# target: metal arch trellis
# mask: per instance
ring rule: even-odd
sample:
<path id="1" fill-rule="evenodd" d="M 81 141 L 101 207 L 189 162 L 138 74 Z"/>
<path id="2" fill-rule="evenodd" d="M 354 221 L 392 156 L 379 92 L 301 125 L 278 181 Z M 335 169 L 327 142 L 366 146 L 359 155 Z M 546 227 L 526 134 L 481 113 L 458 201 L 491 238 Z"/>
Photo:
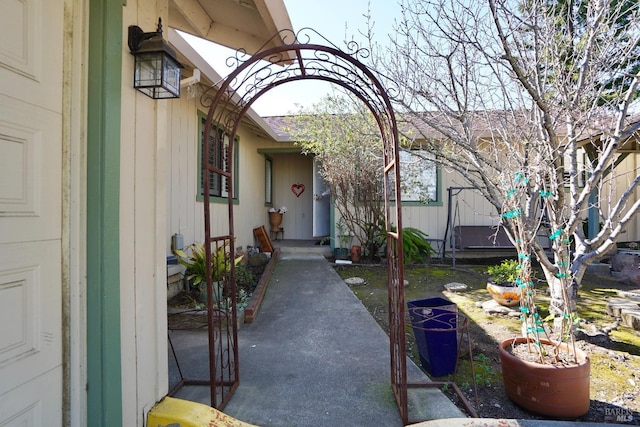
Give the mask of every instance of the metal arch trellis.
<path id="1" fill-rule="evenodd" d="M 203 136 L 202 154 L 203 188 L 210 189 L 210 178 L 220 179 L 227 191 L 228 217 L 228 234 L 211 238 L 209 190 L 203 191 L 205 240 L 207 268 L 211 270 L 211 260 L 216 250 L 228 242 L 228 259 L 235 259 L 233 212 L 233 143 L 225 145 L 225 140 L 234 141 L 242 118 L 255 100 L 268 91 L 282 84 L 305 79 L 323 80 L 340 86 L 357 96 L 372 112 L 381 133 L 383 145 L 385 206 L 387 243 L 390 340 L 391 384 L 399 409 L 401 417 L 405 424 L 409 422 L 407 395 L 403 256 L 402 249 L 402 231 L 401 202 L 395 195 L 400 194 L 399 141 L 396 118 L 387 92 L 373 73 L 357 59 L 368 57 L 368 51 L 353 43 L 347 44 L 347 51 L 343 51 L 324 39 L 329 45 L 309 43 L 311 33 L 322 37 L 310 29 L 306 28 L 297 33 L 285 30 L 278 35 L 285 43 L 278 47 L 262 50 L 252 56 L 241 53 L 227 61 L 227 65 L 238 67 L 218 85 L 209 89 L 200 100 L 208 110 Z M 211 406 L 221 409 L 225 406 L 239 382 L 235 286 L 235 266 L 231 261 L 227 284 L 212 283 L 211 271 L 207 272 L 207 297 Z M 215 296 L 220 285 L 227 290 L 232 300 L 232 311 L 222 310 Z M 217 129 L 210 138 L 212 129 Z M 307 43 L 300 43 L 303 37 Z"/>

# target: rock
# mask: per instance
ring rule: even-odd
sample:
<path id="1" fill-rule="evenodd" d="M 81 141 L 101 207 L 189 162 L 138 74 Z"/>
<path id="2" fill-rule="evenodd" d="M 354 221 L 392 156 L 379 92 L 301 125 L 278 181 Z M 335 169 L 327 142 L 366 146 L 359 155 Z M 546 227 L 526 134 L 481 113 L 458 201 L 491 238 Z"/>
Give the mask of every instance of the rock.
<path id="1" fill-rule="evenodd" d="M 587 266 L 587 272 L 589 273 L 603 275 L 610 275 L 611 273 L 611 267 L 609 264 L 605 263 L 592 263 Z"/>
<path id="2" fill-rule="evenodd" d="M 269 262 L 269 258 L 268 257 L 265 253 L 261 252 L 249 252 L 247 255 L 247 265 L 250 267 L 258 267 L 264 265 L 265 265 Z"/>
<path id="3" fill-rule="evenodd" d="M 603 333 L 608 335 L 610 332 L 618 328 L 619 324 L 619 323 L 616 319 L 616 321 L 610 324 L 605 325 L 602 327 L 602 331 Z"/>
<path id="4" fill-rule="evenodd" d="M 607 302 L 607 313 L 613 316 L 620 319 L 622 310 L 637 310 L 640 306 L 640 298 L 634 297 L 627 298 L 610 298 Z"/>
<path id="5" fill-rule="evenodd" d="M 486 312 L 490 314 L 494 314 L 513 315 L 514 313 L 519 316 L 519 311 L 512 308 L 501 305 L 493 299 L 486 301 L 482 304 L 482 309 Z"/>
<path id="6" fill-rule="evenodd" d="M 636 330 L 640 330 L 640 309 L 636 308 L 637 309 L 623 309 L 620 316 L 623 324 L 627 326 Z"/>
<path id="7" fill-rule="evenodd" d="M 351 277 L 344 280 L 347 285 L 364 285 L 366 282 L 363 278 L 355 277 Z"/>
<path id="8" fill-rule="evenodd" d="M 623 297 L 631 298 L 635 297 L 640 298 L 640 289 L 636 289 L 634 290 L 617 290 L 617 292 L 618 296 Z"/>
<path id="9" fill-rule="evenodd" d="M 633 266 L 638 267 L 640 263 L 640 257 L 632 254 L 624 253 L 618 253 L 611 257 L 611 270 L 615 272 L 621 272 L 626 268 L 624 267 Z"/>
<path id="10" fill-rule="evenodd" d="M 465 284 L 456 282 L 452 282 L 444 285 L 444 288 L 449 291 L 454 292 L 466 291 L 469 287 Z"/>
<path id="11" fill-rule="evenodd" d="M 632 285 L 636 286 L 640 286 L 640 269 L 638 265 L 628 265 L 623 268 L 620 273 L 620 278 L 626 282 Z"/>

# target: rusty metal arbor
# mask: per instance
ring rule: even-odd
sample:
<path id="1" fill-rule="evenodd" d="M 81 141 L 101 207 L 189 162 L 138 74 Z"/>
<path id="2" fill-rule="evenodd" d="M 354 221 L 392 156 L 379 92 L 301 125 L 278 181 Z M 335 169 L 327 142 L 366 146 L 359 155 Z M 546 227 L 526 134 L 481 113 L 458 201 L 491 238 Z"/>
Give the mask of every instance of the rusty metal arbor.
<path id="1" fill-rule="evenodd" d="M 322 80 L 338 85 L 354 94 L 369 108 L 378 125 L 383 143 L 385 208 L 387 243 L 390 340 L 391 384 L 403 421 L 408 422 L 405 332 L 404 276 L 402 246 L 402 234 L 393 230 L 402 230 L 400 199 L 394 196 L 400 194 L 399 155 L 399 144 L 397 123 L 388 94 L 374 74 L 358 59 L 367 57 L 369 52 L 353 43 L 348 45 L 348 51 L 340 50 L 325 39 L 328 45 L 309 43 L 311 33 L 321 37 L 311 29 L 304 29 L 297 33 L 286 31 L 280 34 L 285 44 L 276 48 L 266 49 L 251 56 L 230 58 L 238 67 L 217 87 L 212 88 L 202 98 L 203 105 L 208 108 L 203 137 L 202 164 L 204 189 L 210 189 L 211 178 L 219 181 L 227 193 L 228 209 L 228 234 L 211 237 L 209 191 L 204 190 L 204 212 L 207 267 L 211 270 L 211 261 L 228 243 L 228 260 L 234 259 L 233 188 L 233 143 L 242 118 L 255 100 L 273 88 L 289 82 L 308 79 Z M 220 408 L 225 406 L 238 384 L 239 378 L 235 290 L 235 263 L 230 262 L 230 273 L 220 282 L 212 281 L 210 271 L 207 277 L 211 405 Z M 217 293 L 229 291 L 233 306 L 231 312 L 222 310 L 215 298 Z"/>

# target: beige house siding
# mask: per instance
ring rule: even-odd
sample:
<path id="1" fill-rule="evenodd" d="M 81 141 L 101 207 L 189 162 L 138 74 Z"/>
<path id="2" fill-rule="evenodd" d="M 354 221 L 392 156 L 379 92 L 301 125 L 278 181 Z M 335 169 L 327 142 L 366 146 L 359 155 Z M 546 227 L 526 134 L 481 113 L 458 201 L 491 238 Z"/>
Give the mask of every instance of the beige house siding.
<path id="1" fill-rule="evenodd" d="M 615 201 L 619 200 L 623 193 L 629 186 L 630 182 L 636 178 L 640 165 L 640 154 L 631 153 L 616 169 L 616 179 L 609 185 L 604 185 L 601 193 L 601 197 L 605 197 L 611 193 L 611 199 Z M 640 242 L 640 216 L 637 215 L 628 225 L 620 240 L 626 242 Z M 631 199 L 630 204 L 636 201 L 640 196 L 640 189 L 636 189 L 635 196 Z M 628 171 L 626 174 L 620 171 Z"/>
<path id="2" fill-rule="evenodd" d="M 182 10 L 170 1 L 129 0 L 123 8 L 121 144 L 120 187 L 120 248 L 122 387 L 123 422 L 127 425 L 143 426 L 146 412 L 168 392 L 166 256 L 171 253 L 171 236 L 175 233 L 183 234 L 185 245 L 203 240 L 202 202 L 197 202 L 198 180 L 198 97 L 190 97 L 186 89 L 179 99 L 153 100 L 132 88 L 133 60 L 127 45 L 127 26 L 134 24 L 148 32 L 157 27 L 158 17 L 162 17 L 165 39 L 170 35 L 172 26 L 192 31 L 178 15 L 194 12 L 187 6 Z M 240 132 L 240 170 L 243 175 L 240 185 L 241 204 L 236 207 L 237 244 L 243 246 L 253 241 L 251 227 L 262 222 L 263 197 L 251 197 L 258 187 L 263 194 L 263 157 L 256 152 L 256 137 L 243 126 Z M 214 203 L 212 233 L 227 233 L 227 206 Z M 235 15 L 239 22 L 259 15 L 248 9 Z M 230 30 L 229 44 L 236 43 L 244 33 L 239 29 Z M 285 16 L 273 17 L 288 23 L 286 11 L 282 10 Z M 229 2 L 219 7 L 236 7 L 235 3 Z"/>
<path id="3" fill-rule="evenodd" d="M 200 140 L 198 120 L 199 116 L 198 111 L 205 113 L 198 97 L 184 97 L 170 104 L 172 120 L 170 124 L 169 153 L 167 181 L 168 196 L 166 210 L 168 216 L 165 235 L 165 251 L 167 255 L 171 254 L 171 235 L 178 233 L 182 235 L 185 246 L 195 242 L 202 242 L 204 238 L 203 205 L 198 197 L 199 185 L 199 152 L 198 147 Z M 257 151 L 262 148 L 278 148 L 289 145 L 276 142 L 257 135 L 247 126 L 242 124 L 238 132 L 239 143 L 237 181 L 238 202 L 234 206 L 234 224 L 236 239 L 236 247 L 254 246 L 253 228 L 268 224 L 265 202 L 265 156 Z M 284 199 L 285 203 L 279 202 L 280 182 L 289 182 L 288 174 L 295 174 L 293 170 L 304 171 L 302 167 L 294 167 L 291 171 L 287 170 L 300 161 L 294 158 L 286 161 L 276 154 L 274 158 L 274 205 L 280 206 L 290 201 L 291 197 Z M 211 232 L 212 236 L 228 234 L 227 223 L 228 211 L 226 203 L 211 202 Z M 311 171 L 310 166 L 306 172 L 310 177 Z M 303 194 L 310 197 L 310 191 Z M 291 238 L 296 235 L 292 230 Z"/>
<path id="4" fill-rule="evenodd" d="M 123 42 L 121 131 L 120 242 L 121 324 L 122 372 L 122 402 L 123 420 L 127 420 L 132 425 L 144 425 L 144 412 L 168 393 L 168 362 L 166 354 L 167 323 L 166 318 L 166 274 L 164 264 L 164 232 L 167 215 L 165 210 L 167 193 L 164 175 L 168 158 L 167 141 L 171 100 L 156 101 L 132 89 L 129 76 L 133 76 L 133 56 L 129 53 L 127 44 Z M 157 25 L 158 14 L 167 11 L 155 3 L 139 0 L 127 4 L 123 11 L 124 23 L 135 23 L 148 31 Z"/>
<path id="5" fill-rule="evenodd" d="M 468 186 L 461 177 L 444 169 L 440 175 L 441 199 L 439 204 L 429 205 L 414 205 L 407 203 L 403 204 L 402 215 L 403 227 L 414 227 L 426 232 L 432 239 L 443 239 L 447 224 L 449 204 L 447 189 L 451 187 L 463 187 Z M 456 221 L 451 225 L 496 225 L 500 219 L 496 210 L 476 190 L 462 190 L 452 200 L 452 216 L 451 221 Z M 457 216 L 453 216 L 456 212 L 456 203 L 458 207 Z M 450 229 L 447 238 L 451 235 Z"/>

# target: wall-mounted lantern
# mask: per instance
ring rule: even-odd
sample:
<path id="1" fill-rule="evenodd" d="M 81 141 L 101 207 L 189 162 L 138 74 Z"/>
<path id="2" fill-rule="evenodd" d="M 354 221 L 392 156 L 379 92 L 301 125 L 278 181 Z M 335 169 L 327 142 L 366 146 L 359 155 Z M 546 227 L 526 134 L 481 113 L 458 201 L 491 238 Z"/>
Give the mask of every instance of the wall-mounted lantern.
<path id="1" fill-rule="evenodd" d="M 157 99 L 176 98 L 180 97 L 181 65 L 176 58 L 175 52 L 163 38 L 161 18 L 159 17 L 157 31 L 153 32 L 145 32 L 137 26 L 128 26 L 128 45 L 131 52 L 135 57 L 134 78 L 134 87 L 151 98 Z"/>

